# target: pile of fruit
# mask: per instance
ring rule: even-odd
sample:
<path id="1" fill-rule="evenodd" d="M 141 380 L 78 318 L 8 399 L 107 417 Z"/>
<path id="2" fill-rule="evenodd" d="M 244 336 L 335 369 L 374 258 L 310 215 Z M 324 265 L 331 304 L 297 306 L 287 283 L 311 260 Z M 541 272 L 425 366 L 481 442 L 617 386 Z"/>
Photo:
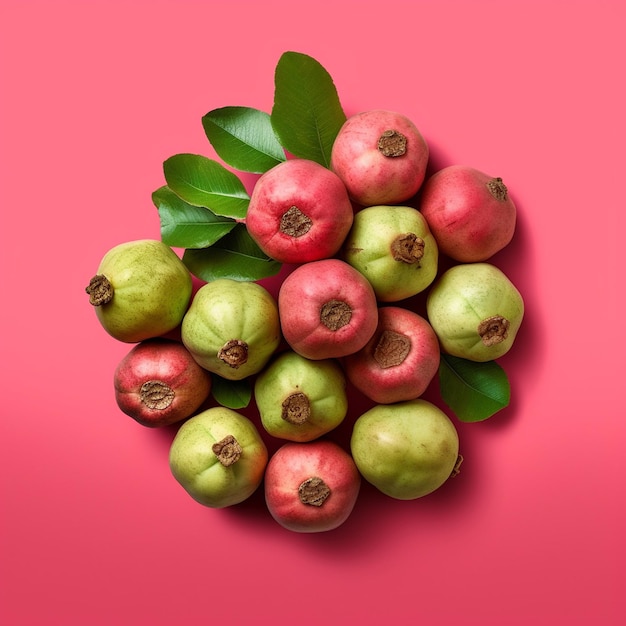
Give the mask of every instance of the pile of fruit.
<path id="1" fill-rule="evenodd" d="M 370 110 L 346 117 L 330 74 L 314 59 L 301 53 L 285 52 L 277 64 L 272 114 L 245 107 L 226 107 L 210 111 L 202 120 L 209 141 L 226 165 L 199 155 L 179 154 L 164 161 L 166 184 L 152 194 L 161 224 L 161 239 L 124 242 L 108 251 L 86 289 L 101 325 L 114 339 L 134 345 L 115 370 L 115 398 L 120 409 L 145 427 L 177 426 L 168 457 L 172 475 L 196 502 L 217 509 L 241 503 L 263 485 L 268 511 L 281 526 L 296 532 L 324 532 L 340 526 L 352 513 L 363 479 L 391 498 L 409 501 L 430 494 L 458 473 L 462 458 L 454 419 L 480 422 L 510 403 L 508 378 L 496 360 L 511 349 L 523 318 L 524 304 L 518 289 L 489 259 L 513 240 L 517 210 L 503 181 L 469 166 L 453 165 L 428 174 L 429 146 L 414 123 L 398 111 Z M 349 415 L 348 383 L 373 406 L 352 419 L 349 446 L 342 446 L 328 437 Z M 449 412 L 421 397 L 436 378 Z M 290 267 L 275 296 L 261 283 L 285 266 Z M 235 171 L 257 174 L 250 196 Z M 424 315 L 408 304 L 423 296 Z M 253 402 L 258 420 L 240 412 Z M 267 437 L 281 443 L 270 455 Z"/>

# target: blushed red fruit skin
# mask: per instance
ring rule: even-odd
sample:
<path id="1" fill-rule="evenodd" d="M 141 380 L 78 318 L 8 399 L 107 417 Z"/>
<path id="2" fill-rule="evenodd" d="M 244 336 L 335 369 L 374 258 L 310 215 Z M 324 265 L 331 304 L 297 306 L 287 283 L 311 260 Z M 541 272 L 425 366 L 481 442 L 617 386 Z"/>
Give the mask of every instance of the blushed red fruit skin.
<path id="1" fill-rule="evenodd" d="M 423 394 L 438 371 L 440 360 L 440 350 L 438 338 L 428 321 L 417 313 L 404 308 L 392 306 L 384 306 L 379 309 L 379 320 L 377 330 L 364 348 L 358 352 L 345 358 L 343 364 L 346 375 L 352 384 L 367 397 L 379 404 L 388 404 L 417 398 Z M 404 336 L 410 340 L 411 348 L 402 363 L 389 367 L 382 367 L 373 355 L 384 331 L 391 331 Z"/>
<path id="2" fill-rule="evenodd" d="M 344 183 L 352 200 L 356 203 L 365 206 L 380 204 L 396 204 L 412 198 L 420 188 L 424 180 L 429 157 L 429 149 L 425 140 L 413 122 L 398 112 L 377 109 L 358 113 L 348 118 L 339 131 L 332 148 L 330 167 Z M 405 155 L 394 157 L 384 156 L 378 149 L 378 140 L 382 133 L 392 129 L 398 131 L 407 137 L 407 148 Z"/>
<path id="3" fill-rule="evenodd" d="M 246 226 L 250 235 L 268 256 L 283 263 L 298 264 L 331 257 L 339 250 L 352 224 L 354 211 L 344 184 L 336 174 L 316 162 L 305 159 L 289 159 L 263 174 L 257 181 L 252 192 L 246 218 Z M 292 206 L 296 207 L 312 221 L 310 229 L 300 236 L 285 234 L 280 229 L 281 218 Z"/>
<path id="4" fill-rule="evenodd" d="M 378 308 L 375 294 L 372 287 L 365 277 L 344 261 L 337 259 L 324 259 L 299 266 L 285 278 L 278 293 L 278 304 L 281 327 L 284 339 L 295 352 L 311 360 L 342 357 L 360 350 L 374 334 L 378 320 Z M 334 331 L 327 328 L 320 320 L 320 311 L 325 303 L 333 300 L 345 301 L 352 310 L 350 323 Z"/>
<path id="5" fill-rule="evenodd" d="M 137 343 L 119 363 L 114 374 L 115 399 L 120 409 L 143 426 L 155 428 L 167 426 L 183 420 L 192 415 L 209 396 L 212 380 L 209 373 L 198 365 L 184 346 L 176 341 L 163 338 L 154 338 Z M 141 387 L 146 381 L 162 381 L 176 393 L 169 407 L 162 409 L 152 409 L 141 401 Z"/>
<path id="6" fill-rule="evenodd" d="M 305 533 L 323 532 L 335 529 L 344 523 L 350 515 L 356 503 L 360 489 L 361 477 L 351 456 L 336 443 L 326 440 L 317 440 L 312 442 L 300 443 L 292 442 L 285 444 L 276 451 L 270 459 L 265 472 L 264 484 L 266 504 L 271 515 L 280 525 L 291 531 Z M 312 477 L 321 478 L 330 488 L 331 494 L 321 506 L 301 503 L 298 494 L 300 483 Z"/>
<path id="7" fill-rule="evenodd" d="M 427 221 L 439 247 L 440 252 L 459 262 L 480 262 L 488 259 L 509 244 L 513 237 L 516 225 L 516 206 L 507 192 L 506 200 L 498 200 L 488 190 L 487 183 L 495 178 L 471 167 L 462 165 L 452 165 L 435 172 L 424 184 L 422 188 L 419 209 Z"/>

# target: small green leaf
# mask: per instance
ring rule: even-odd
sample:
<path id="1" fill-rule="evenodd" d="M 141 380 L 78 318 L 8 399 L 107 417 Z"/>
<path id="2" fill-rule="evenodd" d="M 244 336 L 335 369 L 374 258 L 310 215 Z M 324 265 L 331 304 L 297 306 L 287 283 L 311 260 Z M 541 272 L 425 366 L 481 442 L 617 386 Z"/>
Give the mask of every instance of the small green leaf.
<path id="1" fill-rule="evenodd" d="M 241 409 L 247 407 L 250 402 L 252 394 L 252 386 L 247 379 L 233 381 L 225 379 L 216 375 L 212 375 L 212 395 L 216 402 L 225 407 L 232 409 Z"/>
<path id="2" fill-rule="evenodd" d="M 237 222 L 230 218 L 217 216 L 208 209 L 203 207 L 196 207 L 185 202 L 171 190 L 166 185 L 153 192 L 152 199 L 158 211 L 161 228 L 161 238 L 163 242 L 172 247 L 187 248 L 204 248 L 212 245 L 222 237 L 233 229 Z"/>
<path id="3" fill-rule="evenodd" d="M 285 52 L 280 58 L 275 70 L 275 82 L 274 101 L 271 117 L 272 125 L 284 148 L 297 157 L 311 159 L 329 168 L 332 146 L 339 130 L 346 120 L 332 77 L 319 62 L 307 55 L 295 52 Z"/>
<path id="4" fill-rule="evenodd" d="M 201 279 L 208 282 L 221 278 L 228 278 L 244 281 L 255 281 L 277 274 L 281 268 L 281 264 L 265 255 L 249 235 L 244 224 L 237 224 L 234 229 L 209 248 L 199 250 L 187 249 L 183 255 L 183 261 L 191 273 Z"/>
<path id="5" fill-rule="evenodd" d="M 508 378 L 501 366 L 494 361 L 482 362 L 474 362 L 442 353 L 439 374 L 440 393 L 443 400 L 462 422 L 475 422 L 485 420 L 510 404 L 510 386 Z"/>
<path id="6" fill-rule="evenodd" d="M 205 207 L 217 215 L 238 219 L 245 218 L 249 201 L 249 196 L 241 180 L 221 164 L 204 156 L 192 154 L 177 154 L 167 159 L 163 165 L 166 182 L 170 189 L 184 201 L 194 206 Z"/>
<path id="7" fill-rule="evenodd" d="M 231 106 L 212 110 L 201 119 L 207 137 L 219 156 L 229 165 L 239 170 L 251 173 L 263 173 L 287 159 L 285 153 L 276 136 L 271 123 L 270 115 L 262 111 L 248 107 Z"/>

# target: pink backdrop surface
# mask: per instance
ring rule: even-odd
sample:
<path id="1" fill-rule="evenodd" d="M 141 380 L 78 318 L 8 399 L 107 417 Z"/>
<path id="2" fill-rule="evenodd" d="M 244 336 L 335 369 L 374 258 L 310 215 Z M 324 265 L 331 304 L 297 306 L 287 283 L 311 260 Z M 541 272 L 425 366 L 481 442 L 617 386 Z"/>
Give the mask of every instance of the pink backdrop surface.
<path id="1" fill-rule="evenodd" d="M 295 2 L 69 1 L 4 0 L 0 5 L 1 374 L 0 431 L 0 623 L 7 626 L 157 626 L 214 623 L 250 624 L 259 617 L 277 624 L 418 623 L 430 626 L 615 625 L 625 619 L 624 408 L 624 170 L 626 165 L 625 20 L 619 2 L 607 0 L 344 2 L 301 5 Z M 269 516 L 259 493 L 240 506 L 218 511 L 195 504 L 171 477 L 166 457 L 175 429 L 147 430 L 119 412 L 112 393 L 112 371 L 129 347 L 110 338 L 99 325 L 83 290 L 105 251 L 123 241 L 161 235 L 150 193 L 163 184 L 162 161 L 180 151 L 214 156 L 199 120 L 210 109 L 235 104 L 271 111 L 274 66 L 287 49 L 312 55 L 331 72 L 347 113 L 382 107 L 403 112 L 417 124 L 432 148 L 432 168 L 462 162 L 504 178 L 519 208 L 519 226 L 514 242 L 495 259 L 526 297 L 527 315 L 513 351 L 502 360 L 514 390 L 511 406 L 487 422 L 458 425 L 465 462 L 461 475 L 430 496 L 411 502 L 393 501 L 365 485 L 351 519 L 334 532 L 306 536 L 281 529 Z"/>

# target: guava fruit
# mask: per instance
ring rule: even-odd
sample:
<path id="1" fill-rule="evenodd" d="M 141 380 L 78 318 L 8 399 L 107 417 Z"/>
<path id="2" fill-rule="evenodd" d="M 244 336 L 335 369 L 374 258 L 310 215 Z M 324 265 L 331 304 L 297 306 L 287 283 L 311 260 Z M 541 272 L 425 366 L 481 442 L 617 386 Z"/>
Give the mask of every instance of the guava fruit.
<path id="1" fill-rule="evenodd" d="M 473 361 L 484 362 L 497 359 L 507 353 L 513 345 L 524 316 L 524 301 L 519 291 L 503 271 L 492 264 L 481 262 L 455 265 L 444 272 L 431 287 L 427 299 L 427 316 L 439 339 L 442 350 L 448 354 Z"/>
<path id="2" fill-rule="evenodd" d="M 435 279 L 438 267 L 438 248 L 427 222 L 417 209 L 406 206 L 377 205 L 365 208 L 356 213 L 353 224 L 342 249 L 342 258 L 366 277 L 374 289 L 377 299 L 382 302 L 395 302 L 415 295 L 425 290 Z"/>
<path id="3" fill-rule="evenodd" d="M 342 447 L 331 441 L 320 439 L 315 441 L 303 443 L 291 442 L 282 445 L 271 457 L 266 468 L 264 484 L 265 498 L 268 509 L 275 521 L 288 530 L 303 533 L 325 532 L 336 529 L 348 519 L 354 508 L 360 490 L 361 478 L 353 459 Z"/>
<path id="4" fill-rule="evenodd" d="M 381 204 L 397 204 L 406 201 L 415 195 L 423 183 L 429 158 L 429 148 L 424 138 L 414 123 L 404 115 L 394 111 L 376 109 L 358 113 L 348 118 L 338 132 L 332 147 L 330 167 L 344 183 L 352 200 L 363 207 Z"/>
<path id="5" fill-rule="evenodd" d="M 338 176 L 327 168 L 311 160 L 296 158 L 280 163 L 266 172 L 257 180 L 252 191 L 245 221 L 248 233 L 268 256 L 282 263 L 298 264 L 331 257 L 337 253 L 350 228 L 353 218 L 353 208 L 345 186 Z"/>
<path id="6" fill-rule="evenodd" d="M 148 427 L 168 426 L 191 416 L 209 396 L 212 382 L 209 372 L 198 365 L 186 348 L 178 341 L 162 338 L 155 338 L 145 340 L 135 345 L 118 364 L 114 374 L 114 386 L 116 402 L 121 410 L 142 425 Z"/>
<path id="7" fill-rule="evenodd" d="M 445 413 L 432 403 L 420 398 L 413 400 L 384 405 L 376 405 L 357 418 L 354 424 L 350 444 L 351 454 L 363 478 L 387 496 L 401 500 L 413 500 L 427 495 L 438 489 L 452 476 L 457 474 L 462 458 L 459 454 L 459 438 L 455 426 Z"/>
<path id="8" fill-rule="evenodd" d="M 271 293 L 258 283 L 223 278 L 207 283 L 198 289 L 182 321 L 181 330 L 182 342 L 199 364 L 208 371 L 230 380 L 240 380 L 259 372 L 271 357 L 281 341 L 280 323 L 277 304 Z"/>
<path id="9" fill-rule="evenodd" d="M 105 330 L 113 337 L 123 342 L 136 343 L 146 339 L 163 335 L 175 329 L 180 324 L 189 304 L 192 292 L 192 280 L 190 272 L 172 249 L 161 241 L 145 239 L 122 243 L 109 250 L 102 259 L 96 274 L 90 281 L 86 289 L 97 316 Z"/>
<path id="10" fill-rule="evenodd" d="M 318 438 L 336 428 L 345 418 L 348 408 L 345 375 L 338 362 L 332 359 L 318 360 L 310 360 L 288 349 L 277 356 L 257 375 L 254 387 L 254 397 L 264 429 L 272 436 L 290 441 L 305 442 Z"/>
<path id="11" fill-rule="evenodd" d="M 224 508 L 242 502 L 252 495 L 261 484 L 269 456 L 267 448 L 254 423 L 244 415 L 225 407 L 212 407 L 190 418 L 181 425 L 172 442 L 169 454 L 169 465 L 175 479 L 193 499 L 203 505 L 213 508 Z"/>

